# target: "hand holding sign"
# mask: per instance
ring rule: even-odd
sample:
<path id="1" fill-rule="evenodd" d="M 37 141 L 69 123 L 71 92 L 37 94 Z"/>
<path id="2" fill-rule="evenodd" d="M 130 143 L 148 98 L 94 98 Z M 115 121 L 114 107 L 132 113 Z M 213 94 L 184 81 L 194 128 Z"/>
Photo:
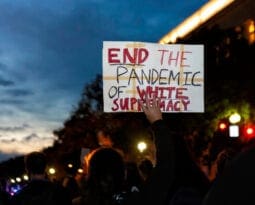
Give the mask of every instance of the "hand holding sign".
<path id="1" fill-rule="evenodd" d="M 162 120 L 162 113 L 160 109 L 160 99 L 156 99 L 156 97 L 154 96 L 152 101 L 149 100 L 147 95 L 145 98 L 145 103 L 143 103 L 141 99 L 141 102 L 140 100 L 141 106 L 148 120 L 151 124 L 157 121 L 158 120 Z"/>

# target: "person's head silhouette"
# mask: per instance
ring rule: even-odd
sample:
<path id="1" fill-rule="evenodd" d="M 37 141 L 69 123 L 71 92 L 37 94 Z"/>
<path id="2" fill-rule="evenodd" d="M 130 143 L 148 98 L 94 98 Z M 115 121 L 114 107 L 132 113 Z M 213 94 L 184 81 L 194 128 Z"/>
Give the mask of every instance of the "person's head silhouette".
<path id="1" fill-rule="evenodd" d="M 103 184 L 107 187 L 113 191 L 118 191 L 120 188 L 124 180 L 125 172 L 125 168 L 123 159 L 121 155 L 115 149 L 109 148 L 100 148 L 94 152 L 89 162 L 88 173 L 88 180 L 93 182 L 94 183 L 102 185 Z"/>
<path id="2" fill-rule="evenodd" d="M 32 152 L 26 156 L 25 157 L 25 166 L 27 171 L 31 178 L 36 177 L 44 177 L 47 164 L 46 156 L 41 152 Z"/>

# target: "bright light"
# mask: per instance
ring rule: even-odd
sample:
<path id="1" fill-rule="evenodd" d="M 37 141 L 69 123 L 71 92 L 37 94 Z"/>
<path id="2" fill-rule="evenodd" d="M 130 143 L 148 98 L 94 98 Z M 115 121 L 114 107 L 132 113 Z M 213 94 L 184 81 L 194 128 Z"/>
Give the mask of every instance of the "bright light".
<path id="1" fill-rule="evenodd" d="M 188 34 L 195 29 L 204 23 L 213 16 L 217 14 L 217 13 L 225 8 L 233 2 L 235 0 L 212 0 L 214 1 L 210 1 L 203 6 L 192 15 L 185 20 L 175 28 L 172 30 L 162 38 L 160 39 L 159 43 L 164 44 L 171 43 L 175 43 L 177 39 L 177 38 L 186 36 Z"/>
<path id="2" fill-rule="evenodd" d="M 82 172 L 83 174 L 83 169 L 80 168 L 76 171 L 81 174 Z"/>
<path id="3" fill-rule="evenodd" d="M 246 34 L 249 41 L 249 44 L 253 44 L 255 41 L 255 22 L 253 20 L 249 19 L 246 21 L 246 24 L 247 34 Z"/>
<path id="4" fill-rule="evenodd" d="M 16 177 L 16 180 L 18 183 L 21 182 L 21 178 L 20 177 Z"/>
<path id="5" fill-rule="evenodd" d="M 70 162 L 68 165 L 69 168 L 73 168 L 73 166 Z"/>
<path id="6" fill-rule="evenodd" d="M 147 148 L 147 144 L 144 142 L 139 142 L 137 145 L 138 150 L 141 152 L 142 152 Z"/>
<path id="7" fill-rule="evenodd" d="M 57 171 L 53 168 L 49 168 L 49 174 L 54 175 L 56 172 Z"/>
<path id="8" fill-rule="evenodd" d="M 225 130 L 227 128 L 227 124 L 223 122 L 222 121 L 219 125 L 219 129 L 221 130 Z"/>
<path id="9" fill-rule="evenodd" d="M 192 29 L 195 27 L 196 27 L 197 22 L 199 22 L 199 18 L 198 16 L 194 16 L 188 20 L 184 22 L 183 22 L 185 26 L 180 27 L 177 32 L 178 37 L 182 37 L 186 34 Z"/>
<path id="10" fill-rule="evenodd" d="M 247 125 L 244 129 L 244 135 L 247 139 L 251 139 L 251 138 L 255 137 L 255 130 L 254 125 Z"/>
<path id="11" fill-rule="evenodd" d="M 240 122 L 241 118 L 241 116 L 237 113 L 232 114 L 229 118 L 229 122 L 233 124 L 235 124 L 239 122 Z"/>
<path id="12" fill-rule="evenodd" d="M 252 135 L 254 132 L 254 131 L 252 127 L 248 127 L 245 129 L 245 133 L 248 135 Z"/>
<path id="13" fill-rule="evenodd" d="M 12 183 L 15 183 L 15 179 L 10 179 L 11 184 Z"/>
<path id="14" fill-rule="evenodd" d="M 28 175 L 23 175 L 23 179 L 26 181 L 30 180 L 29 179 Z"/>
<path id="15" fill-rule="evenodd" d="M 250 127 L 246 129 L 246 133 L 249 135 L 252 135 L 254 132 L 253 128 L 250 128 Z"/>
<path id="16" fill-rule="evenodd" d="M 239 137 L 239 126 L 237 125 L 230 125 L 229 128 L 229 136 L 232 137 Z"/>
<path id="17" fill-rule="evenodd" d="M 249 33 L 254 33 L 255 31 L 255 26 L 253 21 L 252 20 L 248 28 Z"/>

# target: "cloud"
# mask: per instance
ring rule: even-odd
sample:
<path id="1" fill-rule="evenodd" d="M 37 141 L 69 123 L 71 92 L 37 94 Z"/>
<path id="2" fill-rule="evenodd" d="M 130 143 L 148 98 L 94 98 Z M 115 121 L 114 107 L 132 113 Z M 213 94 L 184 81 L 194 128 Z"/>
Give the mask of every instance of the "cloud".
<path id="1" fill-rule="evenodd" d="M 14 82 L 10 80 L 5 79 L 4 77 L 0 76 L 0 86 L 8 87 L 9 86 L 13 86 L 14 84 Z"/>
<path id="2" fill-rule="evenodd" d="M 13 138 L 11 139 L 1 139 L 0 141 L 3 143 L 9 144 L 17 141 L 17 140 Z"/>
<path id="3" fill-rule="evenodd" d="M 4 91 L 9 95 L 15 97 L 23 97 L 30 96 L 34 94 L 31 90 L 27 89 L 11 89 Z"/>
<path id="4" fill-rule="evenodd" d="M 25 136 L 20 139 L 16 138 L 5 139 L 1 139 L 0 142 L 1 142 L 0 153 L 4 153 L 8 155 L 9 154 L 25 154 L 29 153 L 33 151 L 40 151 L 44 148 L 52 146 L 54 141 L 54 137 L 42 137 L 37 134 L 37 133 L 33 133 Z"/>
<path id="5" fill-rule="evenodd" d="M 25 130 L 30 127 L 28 124 L 24 124 L 20 126 L 8 127 L 6 127 L 0 126 L 0 131 L 11 132 L 17 132 Z"/>
<path id="6" fill-rule="evenodd" d="M 11 105 L 21 105 L 25 103 L 25 101 L 20 99 L 1 99 L 0 102 L 0 104 Z"/>
<path id="7" fill-rule="evenodd" d="M 27 136 L 22 140 L 25 141 L 29 141 L 38 139 L 39 137 L 37 134 L 33 133 L 32 134 Z"/>

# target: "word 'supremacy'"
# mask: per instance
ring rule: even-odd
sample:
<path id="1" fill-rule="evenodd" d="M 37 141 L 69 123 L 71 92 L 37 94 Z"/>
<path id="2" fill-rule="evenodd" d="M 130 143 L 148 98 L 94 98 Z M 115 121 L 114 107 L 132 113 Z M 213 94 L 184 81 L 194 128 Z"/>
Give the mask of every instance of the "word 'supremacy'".
<path id="1" fill-rule="evenodd" d="M 141 112 L 140 101 L 144 101 L 146 95 L 150 100 L 155 97 L 160 99 L 160 107 L 163 112 L 204 112 L 204 49 L 203 45 L 191 45 L 175 44 L 165 45 L 153 43 L 139 42 L 129 42 L 107 41 L 103 43 L 103 78 L 104 100 L 104 112 Z"/>

